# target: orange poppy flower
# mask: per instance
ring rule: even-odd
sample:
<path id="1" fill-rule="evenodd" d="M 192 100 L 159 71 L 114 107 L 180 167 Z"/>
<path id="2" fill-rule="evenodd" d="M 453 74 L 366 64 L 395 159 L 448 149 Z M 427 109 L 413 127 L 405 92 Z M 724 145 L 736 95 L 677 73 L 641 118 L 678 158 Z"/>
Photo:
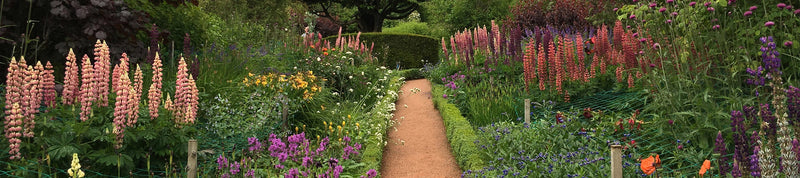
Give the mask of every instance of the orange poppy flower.
<path id="1" fill-rule="evenodd" d="M 656 155 L 655 160 L 653 164 L 654 167 L 657 168 L 661 167 L 661 164 L 660 155 Z"/>
<path id="2" fill-rule="evenodd" d="M 699 173 L 701 176 L 702 177 L 707 171 L 708 170 L 710 169 L 711 162 L 709 160 L 705 160 L 702 165 L 700 170 Z"/>
<path id="3" fill-rule="evenodd" d="M 640 167 L 642 170 L 646 175 L 650 175 L 656 170 L 654 166 L 653 167 L 655 160 L 653 157 L 654 156 L 651 156 L 647 158 L 642 160 L 641 161 Z"/>
<path id="4" fill-rule="evenodd" d="M 330 54 L 327 52 L 322 53 L 325 55 L 323 56 L 328 56 Z"/>

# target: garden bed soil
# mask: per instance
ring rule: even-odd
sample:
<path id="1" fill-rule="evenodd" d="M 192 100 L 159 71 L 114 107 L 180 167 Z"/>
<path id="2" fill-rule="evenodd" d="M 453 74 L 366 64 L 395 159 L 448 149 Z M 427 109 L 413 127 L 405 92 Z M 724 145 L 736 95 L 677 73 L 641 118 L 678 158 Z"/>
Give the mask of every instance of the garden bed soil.
<path id="1" fill-rule="evenodd" d="M 409 80 L 401 88 L 402 92 L 399 96 L 396 104 L 397 108 L 392 119 L 396 121 L 396 130 L 392 127 L 388 132 L 388 144 L 385 149 L 381 172 L 382 177 L 392 178 L 397 177 L 460 177 L 461 171 L 459 167 L 451 153 L 451 149 L 447 139 L 444 124 L 440 114 L 434 107 L 431 94 L 431 83 L 426 79 Z M 419 92 L 411 92 L 414 88 L 419 88 Z"/>

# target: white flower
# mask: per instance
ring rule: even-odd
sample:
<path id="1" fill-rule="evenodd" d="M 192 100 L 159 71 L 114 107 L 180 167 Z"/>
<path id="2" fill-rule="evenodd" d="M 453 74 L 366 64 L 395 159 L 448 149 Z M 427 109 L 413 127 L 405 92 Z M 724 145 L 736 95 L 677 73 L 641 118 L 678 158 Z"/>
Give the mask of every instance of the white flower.
<path id="1" fill-rule="evenodd" d="M 381 66 L 380 69 L 385 70 L 386 68 L 387 67 Z"/>
<path id="2" fill-rule="evenodd" d="M 351 74 L 348 78 L 351 79 L 353 78 Z"/>
<path id="3" fill-rule="evenodd" d="M 347 90 L 350 92 L 353 92 L 353 89 L 351 88 Z"/>
<path id="4" fill-rule="evenodd" d="M 317 57 L 317 61 L 321 61 L 321 58 Z"/>
<path id="5" fill-rule="evenodd" d="M 352 53 L 353 52 L 347 51 L 346 54 L 351 55 Z"/>

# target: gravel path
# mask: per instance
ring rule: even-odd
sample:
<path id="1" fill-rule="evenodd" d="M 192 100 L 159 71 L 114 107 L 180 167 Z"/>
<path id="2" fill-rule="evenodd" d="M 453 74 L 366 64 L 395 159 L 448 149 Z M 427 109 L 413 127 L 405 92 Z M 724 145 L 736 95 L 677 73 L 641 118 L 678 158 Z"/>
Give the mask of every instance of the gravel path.
<path id="1" fill-rule="evenodd" d="M 402 92 L 397 101 L 393 119 L 398 122 L 395 129 L 388 130 L 389 143 L 385 149 L 382 166 L 381 175 L 386 178 L 403 177 L 460 177 L 461 171 L 452 155 L 441 116 L 434 106 L 431 97 L 431 83 L 426 79 L 409 80 L 401 88 Z M 417 88 L 418 92 L 411 91 Z"/>

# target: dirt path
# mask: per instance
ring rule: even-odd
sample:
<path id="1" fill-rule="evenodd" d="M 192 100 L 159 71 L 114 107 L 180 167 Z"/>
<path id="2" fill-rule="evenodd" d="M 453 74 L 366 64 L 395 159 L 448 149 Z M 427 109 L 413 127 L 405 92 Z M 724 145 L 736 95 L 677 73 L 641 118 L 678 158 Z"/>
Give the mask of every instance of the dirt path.
<path id="1" fill-rule="evenodd" d="M 382 166 L 381 175 L 386 178 L 403 177 L 460 177 L 461 171 L 452 155 L 441 116 L 434 106 L 431 97 L 431 83 L 426 79 L 409 80 L 400 88 L 403 92 L 399 97 L 396 104 L 397 109 L 394 113 L 393 119 L 398 122 L 395 126 L 398 130 L 392 129 L 388 131 L 389 143 L 385 149 Z M 415 93 L 411 90 L 416 88 L 420 90 Z"/>

